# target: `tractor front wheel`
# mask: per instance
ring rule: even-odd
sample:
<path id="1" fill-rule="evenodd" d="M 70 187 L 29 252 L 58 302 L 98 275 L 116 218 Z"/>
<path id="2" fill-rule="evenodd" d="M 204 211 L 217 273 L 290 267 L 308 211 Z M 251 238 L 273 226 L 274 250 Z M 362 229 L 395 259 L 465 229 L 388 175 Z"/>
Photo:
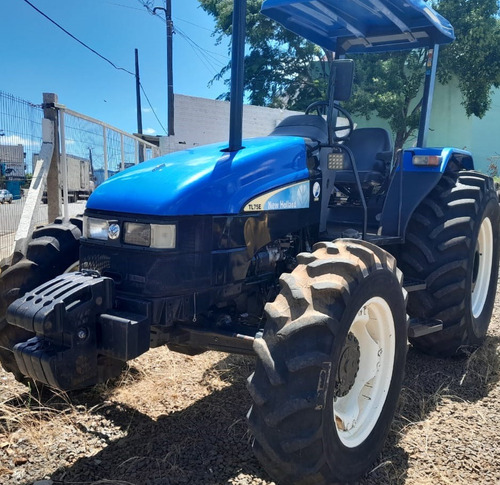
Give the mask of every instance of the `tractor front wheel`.
<path id="1" fill-rule="evenodd" d="M 344 240 L 316 244 L 312 254 L 303 253 L 298 256 L 299 264 L 291 274 L 283 274 L 280 280 L 282 289 L 275 301 L 266 305 L 267 321 L 263 337 L 255 340 L 254 346 L 257 356 L 256 370 L 249 379 L 248 387 L 254 403 L 248 414 L 249 427 L 254 437 L 254 451 L 268 473 L 282 484 L 327 484 L 357 480 L 368 470 L 380 452 L 394 414 L 402 383 L 407 348 L 406 293 L 402 287 L 402 276 L 393 257 L 380 248 L 360 240 Z"/>
<path id="2" fill-rule="evenodd" d="M 15 300 L 21 297 L 27 292 L 63 273 L 78 269 L 80 228 L 71 223 L 54 223 L 35 230 L 27 247 L 27 252 L 25 257 L 0 273 L 0 362 L 5 370 L 13 373 L 17 380 L 24 381 L 24 377 L 20 372 L 13 353 L 13 348 L 17 343 L 25 341 L 35 335 L 23 329 L 9 324 L 6 319 L 7 308 Z"/>

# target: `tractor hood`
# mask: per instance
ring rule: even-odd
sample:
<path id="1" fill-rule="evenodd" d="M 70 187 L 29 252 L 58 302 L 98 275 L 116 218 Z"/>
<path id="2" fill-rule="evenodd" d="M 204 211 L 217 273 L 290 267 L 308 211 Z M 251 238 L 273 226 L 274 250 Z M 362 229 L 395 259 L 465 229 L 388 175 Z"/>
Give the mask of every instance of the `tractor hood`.
<path id="1" fill-rule="evenodd" d="M 321 46 L 338 54 L 347 53 L 376 52 L 396 50 L 407 50 L 422 47 L 431 47 L 435 44 L 445 44 L 454 40 L 454 31 L 450 23 L 422 0 L 265 0 L 262 7 L 262 13 L 280 23 L 289 30 Z"/>
<path id="2" fill-rule="evenodd" d="M 115 175 L 99 186 L 91 195 L 87 204 L 87 209 L 158 216 L 238 214 L 247 201 L 263 193 L 308 178 L 309 174 L 306 163 L 306 149 L 304 139 L 296 137 L 268 137 L 244 140 L 244 148 L 236 152 L 223 152 L 228 143 L 214 144 L 174 153 L 139 164 Z"/>

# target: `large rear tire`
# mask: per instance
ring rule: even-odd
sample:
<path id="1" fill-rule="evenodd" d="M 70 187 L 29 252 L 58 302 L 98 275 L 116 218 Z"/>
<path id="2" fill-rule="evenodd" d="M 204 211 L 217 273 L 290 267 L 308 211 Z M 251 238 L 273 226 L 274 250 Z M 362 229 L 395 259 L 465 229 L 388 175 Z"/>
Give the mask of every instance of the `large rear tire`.
<path id="1" fill-rule="evenodd" d="M 26 256 L 0 273 L 0 362 L 5 370 L 13 373 L 17 380 L 24 382 L 25 378 L 20 372 L 12 350 L 17 343 L 25 341 L 35 335 L 23 329 L 9 324 L 6 319 L 6 312 L 9 305 L 15 300 L 40 285 L 65 272 L 75 270 L 77 266 L 79 257 L 79 239 L 82 233 L 77 226 L 71 223 L 55 223 L 39 228 L 33 232 L 32 239 L 28 244 Z"/>
<path id="2" fill-rule="evenodd" d="M 257 356 L 256 369 L 247 385 L 254 402 L 248 414 L 249 427 L 254 437 L 253 448 L 259 460 L 271 476 L 281 484 L 327 484 L 357 480 L 368 470 L 380 452 L 394 414 L 402 383 L 407 348 L 406 293 L 402 288 L 402 277 L 393 257 L 380 248 L 360 240 L 338 240 L 332 243 L 317 243 L 313 254 L 303 253 L 298 256 L 298 265 L 291 274 L 283 274 L 280 280 L 282 289 L 275 301 L 266 305 L 267 321 L 263 337 L 255 340 L 254 346 Z"/>
<path id="3" fill-rule="evenodd" d="M 400 266 L 405 276 L 423 280 L 427 283 L 427 290 L 410 293 L 408 311 L 411 317 L 442 320 L 444 326 L 442 331 L 410 339 L 413 346 L 427 353 L 447 357 L 480 345 L 487 332 L 493 308 L 497 285 L 499 256 L 499 232 L 500 210 L 493 180 L 480 173 L 469 171 L 446 173 L 436 187 L 418 207 L 409 223 L 406 235 L 406 242 L 400 255 Z"/>

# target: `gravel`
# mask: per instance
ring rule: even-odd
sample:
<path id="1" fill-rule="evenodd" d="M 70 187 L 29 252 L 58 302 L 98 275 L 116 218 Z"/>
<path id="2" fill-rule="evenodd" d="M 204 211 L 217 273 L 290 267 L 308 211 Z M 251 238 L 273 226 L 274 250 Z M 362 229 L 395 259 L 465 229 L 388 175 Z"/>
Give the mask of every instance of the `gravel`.
<path id="1" fill-rule="evenodd" d="M 80 393 L 37 396 L 36 390 L 30 394 L 7 373 L 0 370 L 0 483 L 12 485 L 109 484 L 122 485 L 227 484 L 274 484 L 253 456 L 245 419 L 250 402 L 245 386 L 246 378 L 252 371 L 253 359 L 212 352 L 193 357 L 183 356 L 162 348 L 151 351 L 132 362 L 127 372 L 114 382 Z M 468 358 L 443 360 L 426 356 L 410 349 L 407 362 L 406 376 L 398 410 L 381 456 L 369 474 L 361 480 L 360 485 L 401 484 L 500 484 L 500 451 L 498 441 L 500 433 L 500 299 L 497 303 L 485 344 Z"/>

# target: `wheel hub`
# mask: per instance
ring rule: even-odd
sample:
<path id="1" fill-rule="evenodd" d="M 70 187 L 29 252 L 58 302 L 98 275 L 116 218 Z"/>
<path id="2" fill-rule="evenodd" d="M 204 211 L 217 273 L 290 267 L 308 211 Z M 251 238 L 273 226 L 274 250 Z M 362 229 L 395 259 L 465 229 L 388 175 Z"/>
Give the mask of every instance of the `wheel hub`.
<path id="1" fill-rule="evenodd" d="M 347 337 L 344 346 L 342 350 L 337 372 L 335 386 L 335 397 L 338 398 L 346 396 L 354 385 L 359 368 L 360 358 L 360 349 L 359 342 L 352 332 L 350 332 Z"/>

